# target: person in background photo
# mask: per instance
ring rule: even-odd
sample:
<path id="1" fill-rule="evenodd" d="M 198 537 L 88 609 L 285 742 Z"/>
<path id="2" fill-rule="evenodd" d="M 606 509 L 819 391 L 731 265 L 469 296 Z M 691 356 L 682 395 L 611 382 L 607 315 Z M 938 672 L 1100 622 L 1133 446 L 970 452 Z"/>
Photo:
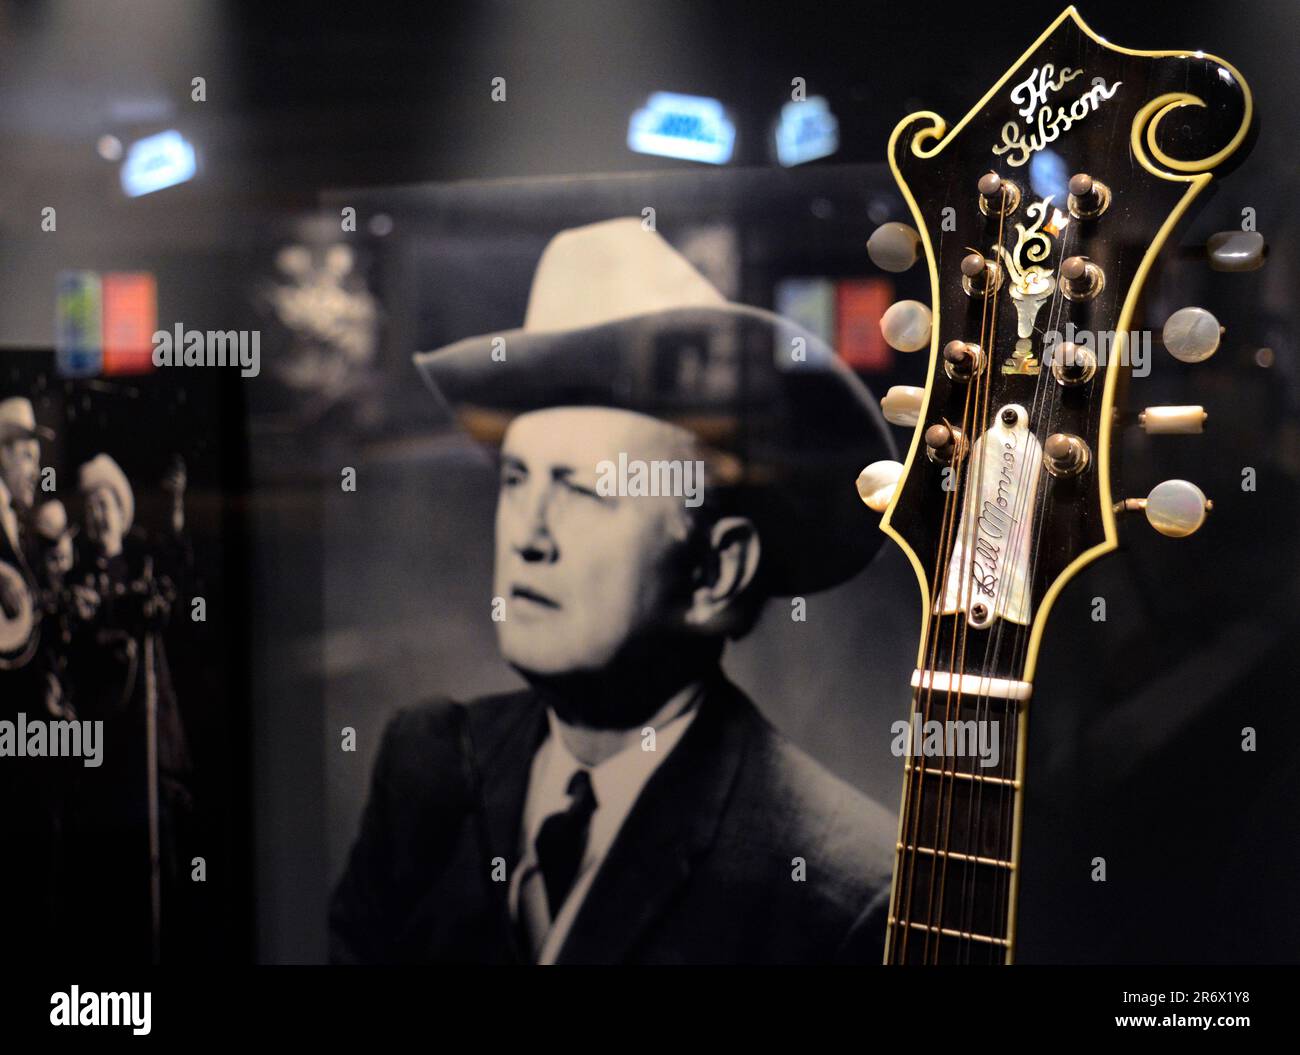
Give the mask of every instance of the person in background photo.
<path id="1" fill-rule="evenodd" d="M 53 706 L 52 676 L 41 636 L 43 619 L 38 583 L 36 553 L 30 523 L 40 472 L 40 442 L 54 439 L 53 431 L 37 424 L 32 402 L 23 396 L 0 399 L 0 720 L 14 721 L 20 713 L 37 720 L 59 713 Z M 0 898 L 14 909 L 12 930 L 6 934 L 5 947 L 15 957 L 43 958 L 54 954 L 50 938 L 59 922 L 58 882 L 61 816 L 58 804 L 61 759 L 6 757 L 0 760 L 0 837 L 4 865 L 0 865 Z"/>
<path id="2" fill-rule="evenodd" d="M 99 768 L 76 771 L 69 828 L 75 846 L 73 874 L 94 874 L 117 911 L 100 915 L 80 933 L 86 956 L 148 962 L 151 942 L 150 812 L 157 809 L 163 877 L 174 880 L 178 867 L 173 832 L 192 806 L 187 785 L 190 769 L 189 752 L 162 639 L 175 594 L 168 579 L 155 576 L 155 561 L 140 531 L 134 530 L 135 504 L 133 489 L 124 472 L 109 454 L 99 454 L 80 467 L 77 481 L 84 512 L 76 563 L 66 577 L 72 608 L 66 671 L 70 704 L 80 719 L 104 721 L 104 762 Z M 149 712 L 153 710 L 158 785 L 157 802 L 151 805 L 149 793 Z"/>
<path id="3" fill-rule="evenodd" d="M 549 243 L 537 268 L 523 329 L 475 337 L 415 358 L 430 387 L 471 433 L 500 449 L 494 622 L 501 655 L 527 687 L 467 704 L 439 701 L 398 713 L 385 731 L 360 832 L 331 906 L 331 956 L 337 962 L 726 963 L 880 963 L 896 828 L 893 816 L 789 742 L 723 672 L 727 643 L 747 636 L 770 597 L 798 597 L 842 583 L 866 567 L 880 541 L 853 488 L 860 465 L 892 454 L 892 444 L 871 396 L 817 336 L 769 312 L 729 302 L 658 234 L 626 218 L 563 232 Z M 626 467 L 666 467 L 680 486 L 647 490 L 616 476 Z"/>

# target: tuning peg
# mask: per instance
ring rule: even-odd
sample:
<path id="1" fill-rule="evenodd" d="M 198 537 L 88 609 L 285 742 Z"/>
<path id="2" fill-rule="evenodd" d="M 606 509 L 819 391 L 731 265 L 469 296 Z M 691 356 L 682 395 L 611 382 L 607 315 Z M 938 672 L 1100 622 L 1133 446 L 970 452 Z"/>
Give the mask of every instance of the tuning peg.
<path id="1" fill-rule="evenodd" d="M 995 261 L 984 257 L 982 253 L 974 251 L 962 258 L 959 266 L 962 277 L 961 281 L 964 291 L 972 297 L 982 295 L 987 291 L 995 290 L 1001 287 L 1003 280 L 1002 267 Z"/>
<path id="2" fill-rule="evenodd" d="M 883 460 L 871 463 L 862 470 L 856 481 L 856 487 L 859 495 L 864 503 L 875 512 L 883 512 L 892 499 L 897 482 L 903 471 L 902 463 L 891 460 Z"/>
<path id="3" fill-rule="evenodd" d="M 1063 259 L 1060 269 L 1060 288 L 1067 298 L 1077 301 L 1087 300 L 1097 296 L 1105 286 L 1105 277 L 1101 268 L 1084 257 L 1076 255 Z"/>
<path id="4" fill-rule="evenodd" d="M 924 437 L 927 455 L 935 464 L 946 465 L 951 464 L 965 454 L 965 438 L 962 430 L 945 422 L 932 424 L 926 431 Z"/>
<path id="5" fill-rule="evenodd" d="M 950 379 L 961 383 L 967 383 L 982 369 L 984 361 L 983 350 L 976 344 L 955 339 L 947 343 L 943 348 L 944 369 Z"/>
<path id="6" fill-rule="evenodd" d="M 1165 323 L 1162 334 L 1163 341 L 1170 354 L 1182 362 L 1192 364 L 1201 362 L 1212 356 L 1218 348 L 1224 329 L 1209 311 L 1198 307 L 1187 307 L 1174 312 Z"/>
<path id="7" fill-rule="evenodd" d="M 1202 406 L 1164 406 L 1148 407 L 1138 415 L 1138 424 L 1149 435 L 1180 434 L 1201 434 L 1208 415 Z"/>
<path id="8" fill-rule="evenodd" d="M 1158 484 L 1145 499 L 1128 499 L 1116 505 L 1115 512 L 1143 510 L 1153 529 L 1168 537 L 1179 538 L 1190 536 L 1201 527 L 1214 505 L 1195 484 L 1175 478 Z"/>
<path id="9" fill-rule="evenodd" d="M 1052 349 L 1051 362 L 1053 377 L 1064 387 L 1074 387 L 1085 383 L 1094 377 L 1097 369 L 1096 355 L 1089 349 L 1069 341 L 1062 341 Z"/>
<path id="10" fill-rule="evenodd" d="M 1090 451 L 1085 441 L 1076 435 L 1061 433 L 1056 433 L 1049 436 L 1043 446 L 1043 465 L 1053 476 L 1066 477 L 1078 475 L 1086 469 L 1090 462 Z"/>
<path id="11" fill-rule="evenodd" d="M 979 206 L 983 214 L 995 216 L 1003 212 L 1008 215 L 1016 210 L 1021 199 L 1020 189 L 1014 182 L 1002 179 L 997 173 L 989 171 L 980 178 L 977 185 Z"/>
<path id="12" fill-rule="evenodd" d="M 1267 248 L 1262 234 L 1255 231 L 1230 230 L 1213 234 L 1207 242 L 1208 259 L 1212 270 L 1223 272 L 1246 272 L 1259 269 L 1264 265 Z"/>
<path id="13" fill-rule="evenodd" d="M 918 258 L 921 241 L 918 232 L 910 226 L 899 222 L 890 222 L 877 227 L 866 243 L 867 253 L 874 264 L 883 270 L 900 274 L 912 267 Z"/>
<path id="14" fill-rule="evenodd" d="M 902 352 L 916 352 L 929 345 L 932 321 L 932 314 L 929 307 L 916 300 L 903 300 L 895 303 L 888 308 L 881 319 L 881 330 L 888 344 Z"/>
<path id="15" fill-rule="evenodd" d="M 1068 184 L 1067 208 L 1074 217 L 1080 219 L 1092 219 L 1102 214 L 1110 204 L 1111 192 L 1105 184 L 1086 173 L 1081 172 L 1073 175 Z"/>
<path id="16" fill-rule="evenodd" d="M 923 388 L 911 386 L 891 386 L 881 401 L 881 409 L 886 420 L 892 424 L 907 427 L 914 426 L 918 421 L 925 392 Z"/>

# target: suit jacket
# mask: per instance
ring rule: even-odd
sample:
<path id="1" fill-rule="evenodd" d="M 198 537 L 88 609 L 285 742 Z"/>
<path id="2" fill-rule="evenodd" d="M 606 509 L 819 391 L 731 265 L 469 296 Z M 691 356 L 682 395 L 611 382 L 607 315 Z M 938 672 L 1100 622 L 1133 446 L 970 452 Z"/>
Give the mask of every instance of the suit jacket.
<path id="1" fill-rule="evenodd" d="M 772 728 L 740 691 L 718 674 L 699 705 L 701 710 L 674 751 L 652 775 L 609 849 L 558 956 L 559 963 L 881 963 L 897 824 L 885 810 L 821 767 Z M 543 703 L 528 690 L 479 700 L 467 706 L 442 701 L 397 714 L 384 734 L 358 839 L 330 905 L 331 958 L 335 963 L 526 962 L 507 909 L 508 877 L 518 861 L 521 818 L 532 756 L 548 732 Z M 803 858 L 805 879 L 796 882 L 796 858 Z"/>

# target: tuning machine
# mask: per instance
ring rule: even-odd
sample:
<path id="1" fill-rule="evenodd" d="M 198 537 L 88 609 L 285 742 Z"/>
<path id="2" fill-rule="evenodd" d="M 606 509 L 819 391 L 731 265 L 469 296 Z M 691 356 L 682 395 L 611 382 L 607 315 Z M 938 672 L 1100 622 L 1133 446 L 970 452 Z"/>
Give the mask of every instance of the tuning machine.
<path id="1" fill-rule="evenodd" d="M 902 300 L 893 304 L 885 311 L 880 323 L 883 336 L 890 346 L 902 352 L 916 352 L 930 345 L 932 313 L 928 306 L 916 300 Z"/>
<path id="2" fill-rule="evenodd" d="M 1267 246 L 1261 233 L 1254 231 L 1231 230 L 1214 233 L 1206 243 L 1210 269 L 1221 272 L 1249 272 L 1263 267 L 1267 254 Z"/>
<path id="3" fill-rule="evenodd" d="M 961 259 L 960 266 L 962 288 L 970 297 L 981 296 L 1000 288 L 1004 279 L 1003 269 L 996 261 L 987 258 L 980 252 L 974 250 Z"/>
<path id="4" fill-rule="evenodd" d="M 1166 537 L 1181 538 L 1194 534 L 1203 524 L 1214 505 L 1196 485 L 1186 480 L 1174 479 L 1161 482 L 1143 499 L 1127 499 L 1115 505 L 1114 512 L 1142 510 L 1153 528 Z"/>
<path id="5" fill-rule="evenodd" d="M 856 487 L 861 500 L 872 510 L 879 513 L 884 512 L 892 498 L 898 481 L 903 471 L 903 464 L 893 460 L 882 460 L 871 463 L 862 470 L 856 481 Z"/>
<path id="6" fill-rule="evenodd" d="M 919 257 L 921 242 L 919 233 L 909 225 L 898 222 L 888 222 L 877 228 L 868 239 L 866 246 L 869 257 L 876 266 L 888 272 L 901 273 L 911 268 Z"/>
<path id="7" fill-rule="evenodd" d="M 905 427 L 915 426 L 919 418 L 925 395 L 925 389 L 913 386 L 900 385 L 890 387 L 881 401 L 882 414 L 889 423 Z"/>
<path id="8" fill-rule="evenodd" d="M 1174 312 L 1165 323 L 1162 333 L 1163 342 L 1172 356 L 1182 362 L 1192 364 L 1203 362 L 1212 356 L 1219 348 L 1221 337 L 1225 330 L 1214 315 L 1201 307 L 1187 307 Z"/>
<path id="9" fill-rule="evenodd" d="M 1093 299 L 1105 288 L 1105 275 L 1100 267 L 1086 258 L 1076 255 L 1067 258 L 1061 263 L 1059 285 L 1063 294 L 1072 301 L 1083 301 Z"/>
<path id="10" fill-rule="evenodd" d="M 962 430 L 945 421 L 931 425 L 926 431 L 924 437 L 927 457 L 933 462 L 940 465 L 950 465 L 958 461 L 965 455 L 966 441 Z"/>
<path id="11" fill-rule="evenodd" d="M 944 371 L 951 380 L 961 383 L 967 383 L 984 368 L 986 357 L 979 345 L 959 340 L 951 340 L 943 348 Z"/>
<path id="12" fill-rule="evenodd" d="M 1069 179 L 1067 204 L 1068 210 L 1074 218 L 1083 220 L 1096 218 L 1106 211 L 1111 201 L 1111 192 L 1107 185 L 1085 173 L 1077 173 Z"/>
<path id="13" fill-rule="evenodd" d="M 989 171 L 978 180 L 979 208 L 985 216 L 1009 215 L 1016 210 L 1021 200 L 1021 191 L 1016 183 L 1002 178 L 997 173 Z"/>
<path id="14" fill-rule="evenodd" d="M 1200 434 L 1208 417 L 1207 413 L 1201 405 L 1189 405 L 1185 406 L 1157 406 L 1145 408 L 1138 416 L 1138 425 L 1149 435 Z"/>
<path id="15" fill-rule="evenodd" d="M 1088 382 L 1096 375 L 1097 361 L 1095 354 L 1089 349 L 1070 341 L 1064 341 L 1052 347 L 1051 367 L 1054 378 L 1062 386 L 1068 388 L 1077 386 Z"/>

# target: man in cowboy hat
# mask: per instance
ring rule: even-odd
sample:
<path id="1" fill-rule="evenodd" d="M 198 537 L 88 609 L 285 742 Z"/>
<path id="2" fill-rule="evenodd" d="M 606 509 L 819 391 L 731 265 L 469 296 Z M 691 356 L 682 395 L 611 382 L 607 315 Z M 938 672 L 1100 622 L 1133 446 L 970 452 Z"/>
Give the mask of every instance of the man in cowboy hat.
<path id="1" fill-rule="evenodd" d="M 52 440 L 53 432 L 36 424 L 32 403 L 24 397 L 10 397 L 0 401 L 0 720 L 11 721 L 21 712 L 36 721 L 47 717 L 57 696 L 47 653 L 41 642 L 41 618 L 29 525 L 40 469 L 40 439 Z M 56 794 L 59 760 L 43 758 L 5 758 L 0 763 L 0 843 L 4 847 L 5 865 L 0 871 L 0 900 L 17 907 L 6 943 L 16 956 L 39 955 L 58 917 L 56 886 L 60 820 Z"/>
<path id="2" fill-rule="evenodd" d="M 360 833 L 331 906 L 331 957 L 342 962 L 880 962 L 896 825 L 886 811 L 826 771 L 777 732 L 720 669 L 726 641 L 748 633 L 766 597 L 807 593 L 842 582 L 863 568 L 878 545 L 853 488 L 856 467 L 893 450 L 869 393 L 816 336 L 771 313 L 728 302 L 662 238 L 633 220 L 616 220 L 560 233 L 538 263 L 523 328 L 469 339 L 415 358 L 429 385 L 471 432 L 500 446 L 501 476 L 496 522 L 496 591 L 504 616 L 496 624 L 501 655 L 527 682 L 527 689 L 462 705 L 441 701 L 398 714 L 384 736 Z M 703 495 L 682 485 L 703 471 Z"/>
<path id="3" fill-rule="evenodd" d="M 30 563 L 32 553 L 26 522 L 34 503 L 37 479 L 40 472 L 40 439 L 53 439 L 53 432 L 37 425 L 31 401 L 22 397 L 12 397 L 0 401 L 0 612 L 10 622 L 30 620 L 36 586 Z M 0 666 L 15 669 L 25 666 L 33 653 L 37 640 L 34 634 L 29 645 L 0 650 Z"/>
<path id="4" fill-rule="evenodd" d="M 70 797 L 68 872 L 95 873 L 98 895 L 115 910 L 82 920 L 70 939 L 81 956 L 147 963 L 151 953 L 151 871 L 155 849 L 162 878 L 176 873 L 176 841 L 169 837 L 190 810 L 188 745 L 162 639 L 174 596 L 169 582 L 155 573 L 155 559 L 143 532 L 134 526 L 136 506 L 131 481 L 113 457 L 101 452 L 80 466 L 77 480 L 84 510 L 78 560 L 65 579 L 76 601 L 70 619 L 67 671 L 68 701 L 80 719 L 103 721 L 103 765 L 78 771 Z M 150 788 L 151 767 L 157 767 L 157 799 Z M 156 818 L 157 847 L 152 846 L 151 815 Z"/>

